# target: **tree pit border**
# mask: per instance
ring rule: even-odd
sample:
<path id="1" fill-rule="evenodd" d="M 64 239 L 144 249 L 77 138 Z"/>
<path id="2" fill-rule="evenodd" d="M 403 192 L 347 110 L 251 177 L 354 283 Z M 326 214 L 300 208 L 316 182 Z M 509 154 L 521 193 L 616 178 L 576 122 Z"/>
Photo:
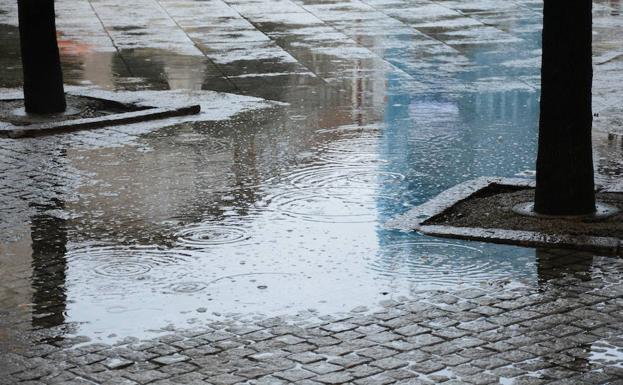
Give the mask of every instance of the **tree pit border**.
<path id="1" fill-rule="evenodd" d="M 112 126 L 129 124 L 197 114 L 201 111 L 200 105 L 196 104 L 174 107 L 159 107 L 147 104 L 141 104 L 129 103 L 102 97 L 98 95 L 93 96 L 82 93 L 73 93 L 69 91 L 65 94 L 79 97 L 88 98 L 105 103 L 123 107 L 130 111 L 89 118 L 82 118 L 70 120 L 62 120 L 45 123 L 35 123 L 27 125 L 17 125 L 4 121 L 0 122 L 0 137 L 6 137 L 15 139 L 20 138 L 35 137 L 53 135 L 78 131 L 110 127 Z M 17 98 L 13 95 L 0 96 L 0 102 L 18 101 L 24 98 Z"/>
<path id="2" fill-rule="evenodd" d="M 469 227 L 460 227 L 445 225 L 429 225 L 425 224 L 428 220 L 443 214 L 457 204 L 474 197 L 491 188 L 521 189 L 534 188 L 536 183 L 532 180 L 515 178 L 487 177 L 481 177 L 464 182 L 445 191 L 430 200 L 391 220 L 385 224 L 385 228 L 407 231 L 416 231 L 426 235 L 448 238 L 469 240 L 529 247 L 561 248 L 600 253 L 606 255 L 623 256 L 623 241 L 617 238 L 586 235 L 553 234 L 524 230 L 513 230 L 493 228 Z M 623 191 L 615 191 L 611 187 L 604 192 L 619 193 Z"/>

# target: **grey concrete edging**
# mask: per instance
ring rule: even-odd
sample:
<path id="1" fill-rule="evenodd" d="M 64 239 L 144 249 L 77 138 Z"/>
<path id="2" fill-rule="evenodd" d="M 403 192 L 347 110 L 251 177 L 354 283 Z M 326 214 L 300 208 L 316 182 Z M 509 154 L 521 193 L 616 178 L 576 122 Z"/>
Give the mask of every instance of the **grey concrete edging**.
<path id="1" fill-rule="evenodd" d="M 512 187 L 535 187 L 535 182 L 531 180 L 510 178 L 486 177 L 481 177 L 464 182 L 445 191 L 430 200 L 391 220 L 384 224 L 386 228 L 408 231 L 417 231 L 423 234 L 433 236 L 508 244 L 529 247 L 544 247 L 567 248 L 578 250 L 597 252 L 610 255 L 621 255 L 623 250 L 623 243 L 620 239 L 611 237 L 583 236 L 564 234 L 548 234 L 532 231 L 528 231 L 488 228 L 447 226 L 441 225 L 426 225 L 425 222 L 438 215 L 460 202 L 472 197 L 476 193 L 493 185 Z"/>
<path id="2" fill-rule="evenodd" d="M 172 117 L 196 114 L 200 112 L 200 105 L 191 105 L 191 106 L 176 108 L 148 108 L 143 110 L 82 119 L 69 120 L 42 124 L 36 124 L 25 126 L 13 126 L 13 128 L 7 128 L 0 130 L 0 134 L 13 138 L 31 137 L 40 136 L 106 127 L 114 125 L 128 124 Z"/>
<path id="3" fill-rule="evenodd" d="M 149 121 L 159 119 L 198 114 L 201 110 L 200 105 L 196 104 L 168 107 L 149 102 L 135 103 L 126 100 L 115 98 L 116 93 L 110 92 L 100 92 L 94 89 L 88 89 L 81 92 L 65 92 L 69 95 L 81 96 L 131 107 L 139 107 L 139 110 L 96 117 L 34 124 L 24 126 L 16 125 L 6 122 L 0 125 L 0 136 L 12 138 L 16 138 L 42 136 L 84 130 Z M 10 92 L 0 96 L 0 101 L 19 100 L 23 98 L 20 92 Z"/>

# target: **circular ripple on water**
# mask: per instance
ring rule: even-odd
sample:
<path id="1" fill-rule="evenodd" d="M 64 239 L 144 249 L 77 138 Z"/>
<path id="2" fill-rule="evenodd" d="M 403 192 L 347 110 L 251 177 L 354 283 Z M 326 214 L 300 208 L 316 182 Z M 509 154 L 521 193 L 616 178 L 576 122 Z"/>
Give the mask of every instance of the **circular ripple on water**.
<path id="1" fill-rule="evenodd" d="M 169 286 L 168 291 L 175 293 L 180 293 L 187 294 L 199 292 L 207 288 L 207 284 L 203 282 L 178 282 Z"/>
<path id="2" fill-rule="evenodd" d="M 329 143 L 321 148 L 321 153 L 318 158 L 325 161 L 329 162 L 349 165 L 376 164 L 383 164 L 388 162 L 380 157 L 378 146 L 379 139 L 376 137 L 367 137 L 359 137 L 342 139 Z"/>
<path id="3" fill-rule="evenodd" d="M 287 176 L 285 178 L 289 183 L 297 187 L 303 188 L 312 187 L 349 187 L 354 188 L 371 187 L 401 182 L 405 179 L 405 176 L 399 173 L 373 169 L 366 167 L 319 166 L 298 170 Z"/>
<path id="4" fill-rule="evenodd" d="M 145 274 L 151 270 L 151 266 L 149 264 L 136 262 L 118 261 L 120 262 L 111 262 L 107 264 L 101 265 L 95 268 L 95 272 L 101 275 L 111 277 L 126 277 Z"/>
<path id="5" fill-rule="evenodd" d="M 88 247 L 71 250 L 67 254 L 67 260 L 85 266 L 94 265 L 93 270 L 98 275 L 115 278 L 123 278 L 143 275 L 152 272 L 154 268 L 167 265 L 172 266 L 179 266 L 194 259 L 189 255 L 179 251 L 165 250 L 155 247 L 136 247 L 106 246 L 104 247 Z"/>
<path id="6" fill-rule="evenodd" d="M 511 267 L 502 261 L 484 254 L 482 250 L 474 247 L 454 243 L 436 242 L 407 242 L 390 245 L 386 245 L 378 252 L 377 257 L 371 264 L 371 268 L 385 276 L 401 276 L 415 283 L 426 285 L 452 285 L 471 282 L 473 283 L 508 277 Z"/>
<path id="7" fill-rule="evenodd" d="M 209 224 L 204 224 L 182 230 L 176 233 L 177 240 L 180 245 L 191 247 L 201 247 L 228 244 L 240 242 L 250 238 L 246 230 L 242 228 L 234 226 Z"/>
<path id="8" fill-rule="evenodd" d="M 332 223 L 363 223 L 377 221 L 379 204 L 399 204 L 396 198 L 382 195 L 372 192 L 363 192 L 353 193 L 354 189 L 346 188 L 329 188 L 311 189 L 298 189 L 275 195 L 269 199 L 269 204 L 277 211 L 289 216 L 310 221 Z"/>

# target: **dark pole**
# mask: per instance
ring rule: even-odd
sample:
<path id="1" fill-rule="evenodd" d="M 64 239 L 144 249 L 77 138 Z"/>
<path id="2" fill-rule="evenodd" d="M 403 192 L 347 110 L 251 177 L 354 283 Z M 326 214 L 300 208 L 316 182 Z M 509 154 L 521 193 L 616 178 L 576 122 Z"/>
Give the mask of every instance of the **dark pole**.
<path id="1" fill-rule="evenodd" d="M 591 98 L 592 76 L 592 0 L 545 0 L 543 14 L 542 56 L 540 113 L 535 202 L 535 211 L 540 214 L 557 215 L 573 215 L 588 214 L 595 211 L 595 200 L 591 134 L 592 118 Z"/>
<path id="2" fill-rule="evenodd" d="M 23 73 L 23 82 L 25 105 L 26 111 L 30 113 L 56 113 L 65 111 L 66 105 L 56 32 L 55 21 L 54 0 L 18 0 L 18 12 L 20 39 Z"/>

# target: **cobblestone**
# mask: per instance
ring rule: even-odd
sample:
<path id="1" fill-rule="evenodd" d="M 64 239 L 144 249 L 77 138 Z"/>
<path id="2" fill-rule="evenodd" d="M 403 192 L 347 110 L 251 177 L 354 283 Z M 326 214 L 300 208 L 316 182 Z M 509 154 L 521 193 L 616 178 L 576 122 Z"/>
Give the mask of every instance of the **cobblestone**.
<path id="1" fill-rule="evenodd" d="M 396 329 L 368 327 L 356 333 L 367 332 L 376 337 L 380 333 L 389 334 L 406 344 L 406 339 L 415 338 L 421 345 L 401 351 L 384 347 L 385 338 L 378 339 L 369 347 L 352 346 L 345 354 L 322 350 L 343 344 L 349 346 L 351 336 L 347 333 L 366 313 L 356 313 L 344 334 L 344 323 L 337 322 L 335 329 L 326 323 L 321 330 L 332 330 L 336 345 L 315 344 L 327 337 L 317 337 L 314 323 L 296 325 L 296 336 L 285 334 L 270 339 L 271 343 L 248 339 L 249 334 L 264 330 L 266 323 L 249 328 L 236 328 L 232 322 L 230 331 L 240 330 L 240 334 L 211 332 L 195 335 L 182 329 L 158 340 L 132 341 L 120 346 L 94 344 L 60 348 L 49 344 L 36 345 L 26 354 L 9 353 L 3 355 L 5 378 L 13 378 L 19 383 L 39 382 L 48 383 L 89 381 L 104 384 L 122 378 L 141 384 L 164 384 L 194 382 L 201 384 L 270 383 L 270 378 L 290 383 L 363 384 L 434 383 L 431 379 L 448 379 L 444 383 L 488 384 L 497 382 L 499 378 L 513 379 L 513 384 L 597 383 L 620 381 L 622 374 L 620 368 L 607 362 L 592 361 L 591 352 L 599 346 L 621 346 L 620 324 L 617 318 L 602 315 L 597 309 L 610 299 L 603 297 L 603 302 L 586 304 L 568 295 L 565 302 L 549 298 L 547 303 L 562 304 L 560 309 L 550 306 L 551 314 L 543 314 L 538 318 L 549 325 L 549 331 L 558 330 L 549 339 L 543 340 L 538 329 L 515 337 L 517 327 L 485 323 L 487 315 L 460 333 L 442 333 L 436 338 L 430 329 L 414 329 L 423 333 L 411 338 L 397 330 L 411 330 L 397 324 Z M 593 336 L 588 340 L 576 338 L 586 334 L 585 329 L 571 324 L 578 314 L 587 317 L 599 317 L 603 332 L 610 344 L 595 344 L 601 336 Z M 415 300 L 393 304 L 399 317 L 417 315 L 403 310 L 411 307 Z M 482 338 L 488 334 L 492 325 L 503 340 L 487 345 Z M 222 344 L 222 349 L 197 352 L 198 341 Z M 295 346 L 309 344 L 310 350 L 293 354 L 280 350 L 285 346 Z M 456 346 L 456 353 L 431 348 L 444 345 Z M 272 329 L 273 333 L 291 333 L 294 329 L 280 324 L 281 332 Z M 497 306 L 505 312 L 517 311 L 517 306 Z M 67 358 L 74 366 L 62 366 Z M 512 289 L 526 294 L 526 289 Z M 144 356 L 145 351 L 157 354 Z M 461 314 L 454 314 L 451 318 L 459 318 Z M 510 348 L 518 344 L 522 349 Z M 421 350 L 431 347 L 428 353 Z"/>

